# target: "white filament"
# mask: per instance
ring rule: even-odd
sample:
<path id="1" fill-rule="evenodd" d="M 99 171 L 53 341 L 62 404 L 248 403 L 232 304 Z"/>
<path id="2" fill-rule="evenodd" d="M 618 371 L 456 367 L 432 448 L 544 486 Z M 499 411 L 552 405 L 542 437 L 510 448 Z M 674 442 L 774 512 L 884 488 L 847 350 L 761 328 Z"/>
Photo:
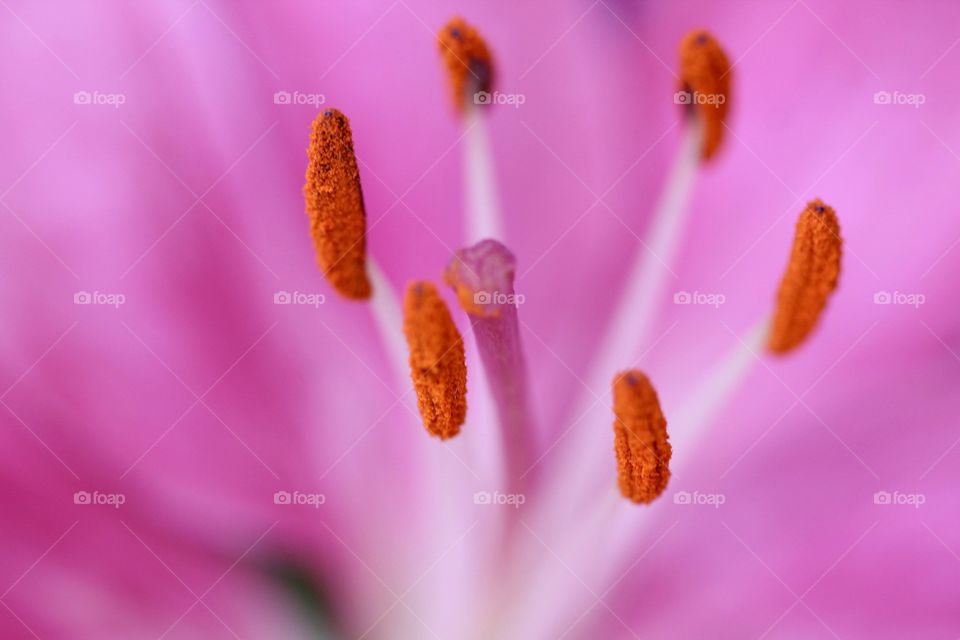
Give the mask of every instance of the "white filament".
<path id="1" fill-rule="evenodd" d="M 499 201 L 494 159 L 487 122 L 486 106 L 467 104 L 464 115 L 465 138 L 463 147 L 466 245 L 470 246 L 484 239 L 494 239 L 502 242 L 505 238 Z M 490 490 L 499 486 L 508 486 L 504 478 L 508 475 L 505 462 L 507 456 L 501 442 L 485 437 L 473 439 L 470 449 L 479 473 Z M 469 383 L 470 407 L 465 428 L 471 425 L 481 426 L 496 421 L 495 405 L 489 379 L 484 376 L 478 376 L 483 379 L 478 383 Z M 468 351 L 469 361 L 479 363 L 479 355 L 474 340 Z M 477 376 L 467 378 L 477 380 Z"/>
<path id="2" fill-rule="evenodd" d="M 564 471 L 564 482 L 545 486 L 543 498 L 532 505 L 531 513 L 522 524 L 533 523 L 521 538 L 504 592 L 481 609 L 480 619 L 498 618 L 497 629 L 514 631 L 517 624 L 549 627 L 556 622 L 550 611 L 569 611 L 571 593 L 582 593 L 584 586 L 567 574 L 565 583 L 558 572 L 572 572 L 556 555 L 577 558 L 607 555 L 605 528 L 630 506 L 611 489 L 615 484 L 615 463 L 610 442 L 598 434 L 599 423 L 610 424 L 609 384 L 616 372 L 634 366 L 634 359 L 647 340 L 657 304 L 661 301 L 675 256 L 699 162 L 702 140 L 702 124 L 693 118 L 688 124 L 662 194 L 654 209 L 649 243 L 637 254 L 630 267 L 625 287 L 585 384 L 589 393 L 575 404 L 576 423 L 570 428 L 572 435 L 559 443 L 559 461 L 554 465 Z M 604 554 L 568 555 L 569 551 L 585 544 L 603 544 Z M 597 479 L 609 479 L 601 496 L 585 506 L 581 500 L 586 496 L 596 497 Z M 541 540 L 539 531 L 567 531 L 559 542 Z M 517 637 L 546 637 L 542 629 L 525 629 Z M 571 513 L 578 514 L 574 523 L 567 518 Z"/>
<path id="3" fill-rule="evenodd" d="M 499 204 L 492 149 L 483 106 L 468 106 L 465 114 L 464 173 L 466 200 L 465 204 L 467 244 L 472 244 L 487 238 L 503 240 L 503 227 Z"/>
<path id="4" fill-rule="evenodd" d="M 637 557 L 658 541 L 649 536 L 654 525 L 660 523 L 665 532 L 670 528 L 657 517 L 657 503 L 650 507 L 633 505 L 623 498 L 611 483 L 578 520 L 584 526 L 567 528 L 568 536 L 557 545 L 557 553 L 573 559 L 591 558 L 587 565 L 572 567 L 567 571 L 577 573 L 578 580 L 565 575 L 560 589 L 552 590 L 542 603 L 526 601 L 527 606 L 542 606 L 544 611 L 575 611 L 576 602 L 583 602 L 583 591 L 589 587 L 600 600 L 631 566 L 624 559 Z M 764 320 L 756 324 L 744 339 L 735 345 L 692 391 L 687 409 L 669 420 L 669 435 L 673 451 L 670 467 L 673 478 L 686 476 L 708 429 L 715 424 L 714 418 L 737 392 L 761 352 L 769 331 L 769 320 Z M 558 637 L 564 630 L 554 625 L 569 625 L 572 621 L 545 615 L 527 615 L 525 620 L 535 628 L 525 628 L 519 637 Z M 557 559 L 547 557 L 546 566 L 527 566 L 522 574 L 528 582 L 519 585 L 518 593 L 537 594 L 536 584 L 546 584 L 557 568 Z M 658 501 L 671 500 L 669 490 L 659 497 Z M 538 525 L 547 530 L 557 530 L 554 525 Z M 603 546 L 602 553 L 593 552 L 599 544 Z M 545 549 L 536 555 L 551 555 Z M 604 608 L 598 604 L 593 610 Z M 646 513 L 637 512 L 649 508 Z"/>
<path id="5" fill-rule="evenodd" d="M 689 459 L 702 439 L 703 432 L 710 424 L 710 420 L 719 412 L 730 397 L 736 392 L 758 358 L 757 354 L 762 352 L 769 333 L 770 319 L 764 319 L 753 326 L 744 339 L 738 341 L 718 364 L 710 372 L 691 397 L 693 401 L 684 405 L 673 420 L 677 427 L 668 431 L 673 451 L 672 467 L 674 474 L 685 468 Z"/>
<path id="6" fill-rule="evenodd" d="M 653 215 L 649 242 L 633 261 L 624 289 L 615 309 L 610 328 L 606 331 L 586 382 L 589 392 L 574 408 L 578 420 L 565 449 L 561 452 L 563 469 L 569 473 L 562 494 L 558 493 L 553 501 L 548 501 L 548 510 L 557 500 L 570 503 L 569 487 L 589 489 L 597 479 L 609 476 L 611 471 L 610 446 L 597 446 L 597 431 L 593 419 L 609 415 L 609 389 L 611 381 L 617 372 L 635 366 L 635 359 L 647 341 L 656 310 L 662 301 L 670 277 L 674 275 L 669 266 L 674 262 L 687 210 L 687 205 L 700 161 L 702 126 L 697 119 L 691 119 L 687 126 L 677 155 Z"/>
<path id="7" fill-rule="evenodd" d="M 431 524 L 439 539 L 456 540 L 458 535 L 466 535 L 460 528 L 468 517 L 470 504 L 464 498 L 472 494 L 476 462 L 472 460 L 471 450 L 462 433 L 455 441 L 442 443 L 423 432 L 413 389 L 405 336 L 403 332 L 403 315 L 401 297 L 376 261 L 368 256 L 367 266 L 372 288 L 370 309 L 394 373 L 396 402 L 405 404 L 409 420 L 418 424 L 419 433 L 411 430 L 410 437 L 420 440 L 417 446 L 418 466 L 425 480 L 425 487 L 438 487 L 434 498 L 438 515 Z M 446 558 L 431 573 L 447 577 L 438 581 L 445 587 L 443 592 L 432 590 L 429 585 L 418 585 L 417 593 L 391 592 L 385 596 L 386 612 L 366 633 L 371 633 L 382 624 L 392 624 L 391 637 L 430 637 L 434 632 L 418 614 L 448 595 L 455 602 L 468 602 L 468 598 L 456 590 L 464 588 L 457 579 L 467 570 Z M 435 559 L 436 549 L 428 546 L 418 550 L 427 558 Z M 455 607 L 449 607 L 448 617 L 456 614 Z M 423 575 L 418 582 L 428 580 Z M 386 618 L 390 611 L 395 617 Z M 431 619 L 431 626 L 439 622 Z"/>
<path id="8" fill-rule="evenodd" d="M 372 314 L 394 373 L 394 382 L 399 390 L 405 390 L 409 387 L 410 373 L 407 353 L 405 347 L 406 341 L 403 332 L 403 316 L 399 295 L 375 260 L 368 257 L 367 267 L 372 289 L 372 295 L 369 303 Z"/>

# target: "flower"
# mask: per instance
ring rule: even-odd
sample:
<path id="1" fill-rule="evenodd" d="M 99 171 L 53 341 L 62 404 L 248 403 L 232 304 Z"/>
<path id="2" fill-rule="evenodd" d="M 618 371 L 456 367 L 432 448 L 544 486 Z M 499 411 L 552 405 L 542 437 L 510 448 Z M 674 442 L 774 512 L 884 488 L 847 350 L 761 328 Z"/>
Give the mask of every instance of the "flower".
<path id="1" fill-rule="evenodd" d="M 685 637 L 709 635 L 936 637 L 955 632 L 957 530 L 954 467 L 958 333 L 949 285 L 960 266 L 959 225 L 950 209 L 960 138 L 953 116 L 954 7 L 843 6 L 812 0 L 777 3 L 564 2 L 470 7 L 468 18 L 488 40 L 498 72 L 482 123 L 492 153 L 463 159 L 465 119 L 452 108 L 433 33 L 450 18 L 447 2 L 289 3 L 271 9 L 211 0 L 126 7 L 123 14 L 85 4 L 8 2 L 7 67 L 0 185 L 3 219 L 3 459 L 0 490 L 7 517 L 0 563 L 0 627 L 4 637 L 303 637 L 324 632 L 352 637 Z M 385 341 L 367 303 L 342 301 L 317 270 L 301 193 L 309 122 L 328 104 L 350 116 L 368 219 L 367 251 L 393 289 L 423 278 L 439 283 L 453 253 L 473 243 L 463 204 L 503 211 L 502 240 L 516 258 L 515 286 L 536 446 L 535 488 L 514 494 L 497 485 L 497 410 L 487 399 L 475 337 L 452 292 L 443 292 L 464 338 L 468 371 L 467 418 L 458 437 L 442 442 L 422 432 L 411 384 L 392 375 L 404 341 Z M 678 42 L 699 27 L 709 28 L 729 54 L 734 84 L 722 147 L 696 174 L 662 293 L 632 319 L 649 336 L 595 387 L 583 384 L 631 277 L 627 267 L 650 240 L 657 200 L 688 125 L 675 101 Z M 845 243 L 841 281 L 817 327 L 800 349 L 783 359 L 745 353 L 750 327 L 771 312 L 799 211 L 816 196 L 837 209 Z M 659 395 L 673 449 L 670 485 L 649 507 L 631 504 L 617 494 L 609 380 L 638 361 Z M 572 442 L 609 464 L 576 484 L 559 461 Z M 464 183 L 463 166 L 481 175 L 489 160 L 498 189 L 482 207 Z M 540 513 L 544 485 L 572 497 Z M 600 401 L 582 422 L 573 412 L 593 392 Z M 709 375 L 731 361 L 741 377 Z M 696 438 L 686 438 L 683 424 L 703 424 Z"/>

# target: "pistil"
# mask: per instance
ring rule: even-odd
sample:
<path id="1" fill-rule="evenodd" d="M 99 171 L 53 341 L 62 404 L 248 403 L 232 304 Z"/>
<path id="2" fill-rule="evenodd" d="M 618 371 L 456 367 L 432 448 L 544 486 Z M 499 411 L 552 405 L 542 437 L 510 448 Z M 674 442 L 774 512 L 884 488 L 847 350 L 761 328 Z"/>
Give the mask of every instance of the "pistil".
<path id="1" fill-rule="evenodd" d="M 406 359 L 402 350 L 401 316 L 398 296 L 382 271 L 366 253 L 366 215 L 360 177 L 351 128 L 347 117 L 337 109 L 329 108 L 321 112 L 313 122 L 310 142 L 307 150 L 308 164 L 304 189 L 305 204 L 318 263 L 324 276 L 338 293 L 349 300 L 370 300 L 370 308 L 398 383 L 406 379 Z"/>
<path id="2" fill-rule="evenodd" d="M 483 364 L 486 379 L 497 410 L 505 457 L 504 465 L 509 486 L 515 490 L 520 484 L 531 460 L 533 428 L 529 406 L 526 365 L 520 338 L 517 302 L 522 299 L 514 291 L 515 258 L 503 244 L 493 240 L 485 240 L 458 252 L 446 269 L 445 280 L 455 291 L 461 307 L 470 315 L 477 348 Z"/>

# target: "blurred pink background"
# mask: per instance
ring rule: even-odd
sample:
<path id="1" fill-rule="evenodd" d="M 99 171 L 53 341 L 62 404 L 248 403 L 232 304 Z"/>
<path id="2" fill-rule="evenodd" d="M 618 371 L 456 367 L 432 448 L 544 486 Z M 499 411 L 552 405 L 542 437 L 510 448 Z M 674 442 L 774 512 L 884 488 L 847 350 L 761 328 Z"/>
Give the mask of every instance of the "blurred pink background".
<path id="1" fill-rule="evenodd" d="M 960 174 L 960 6 L 952 2 L 571 0 L 530 2 L 158 0 L 0 1 L 3 50 L 0 179 L 0 439 L 1 443 L 0 637 L 7 638 L 803 638 L 955 638 L 960 635 L 959 474 L 960 327 L 954 289 L 960 272 L 960 223 L 955 192 Z M 571 426 L 582 373 L 599 343 L 681 137 L 683 114 L 674 102 L 677 42 L 691 28 L 708 28 L 735 62 L 730 129 L 720 155 L 700 172 L 669 290 L 721 293 L 720 308 L 664 303 L 655 308 L 654 336 L 638 365 L 655 381 L 666 415 L 697 404 L 695 381 L 770 309 L 802 204 L 820 196 L 838 211 L 846 244 L 841 284 L 810 342 L 789 359 L 763 358 L 712 421 L 691 467 L 650 507 L 634 507 L 639 528 L 613 580 L 593 581 L 588 570 L 610 552 L 602 534 L 573 554 L 555 545 L 565 528 L 530 520 L 514 530 L 550 579 L 530 575 L 530 593 L 496 564 L 496 507 L 473 504 L 474 492 L 494 489 L 475 463 L 494 433 L 477 359 L 469 360 L 471 411 L 462 435 L 445 447 L 425 435 L 365 306 L 338 299 L 316 268 L 301 195 L 310 122 L 325 105 L 350 116 L 370 223 L 368 247 L 398 289 L 413 279 L 435 279 L 463 240 L 462 127 L 451 107 L 433 33 L 457 13 L 481 29 L 496 56 L 499 91 L 524 95 L 523 105 L 491 108 L 489 124 L 508 244 L 517 256 L 522 328 L 543 457 L 538 473 L 550 488 L 562 491 L 565 474 L 550 448 Z M 277 292 L 317 294 L 324 304 L 273 304 Z M 573 428 L 596 430 L 598 446 L 612 446 L 607 418 Z M 681 504 L 673 495 L 724 496 L 720 505 Z M 572 509 L 557 516 L 573 529 L 587 516 Z M 301 496 L 304 504 L 284 504 L 277 491 Z M 467 342 L 473 341 L 464 315 L 454 310 Z"/>

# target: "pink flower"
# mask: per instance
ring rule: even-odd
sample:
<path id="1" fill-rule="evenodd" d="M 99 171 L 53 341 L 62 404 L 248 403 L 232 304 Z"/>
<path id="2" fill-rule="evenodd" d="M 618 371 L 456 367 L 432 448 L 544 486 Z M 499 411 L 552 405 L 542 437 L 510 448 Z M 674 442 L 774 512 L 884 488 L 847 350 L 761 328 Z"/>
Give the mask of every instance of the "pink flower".
<path id="1" fill-rule="evenodd" d="M 952 190 L 960 167 L 955 7 L 812 1 L 753 3 L 581 1 L 476 5 L 461 8 L 490 44 L 497 70 L 491 105 L 475 131 L 451 107 L 434 35 L 456 8 L 435 1 L 234 3 L 207 0 L 142 4 L 5 1 L 2 123 L 6 148 L 0 166 L 2 347 L 0 496 L 5 513 L 0 569 L 0 633 L 4 638 L 429 637 L 955 637 L 960 544 L 955 493 L 960 336 L 950 285 L 960 266 Z M 502 240 L 516 258 L 514 292 L 528 388 L 529 484 L 516 490 L 501 481 L 500 423 L 469 319 L 444 291 L 467 345 L 468 413 L 461 434 L 444 444 L 423 432 L 409 382 L 395 374 L 405 345 L 376 323 L 369 305 L 339 299 L 316 267 L 301 196 L 309 123 L 328 105 L 350 116 L 367 211 L 368 251 L 396 292 L 414 279 L 439 282 L 454 252 L 472 243 L 470 207 L 502 212 Z M 800 210 L 817 196 L 837 210 L 845 243 L 840 285 L 810 338 L 786 359 L 750 352 L 753 328 L 770 314 Z M 656 243 L 659 199 L 691 123 L 675 102 L 678 42 L 700 26 L 717 36 L 733 63 L 731 109 L 719 154 L 689 177 L 674 242 Z M 669 487 L 651 506 L 633 505 L 617 494 L 609 380 L 631 366 L 644 370 L 658 392 L 675 453 Z M 630 309 L 630 266 L 640 259 L 661 273 L 655 296 Z M 469 191 L 464 166 L 488 159 L 497 188 Z M 616 323 L 638 330 L 620 343 Z M 463 154 L 487 141 L 493 154 Z M 607 355 L 616 368 L 594 372 Z"/>

